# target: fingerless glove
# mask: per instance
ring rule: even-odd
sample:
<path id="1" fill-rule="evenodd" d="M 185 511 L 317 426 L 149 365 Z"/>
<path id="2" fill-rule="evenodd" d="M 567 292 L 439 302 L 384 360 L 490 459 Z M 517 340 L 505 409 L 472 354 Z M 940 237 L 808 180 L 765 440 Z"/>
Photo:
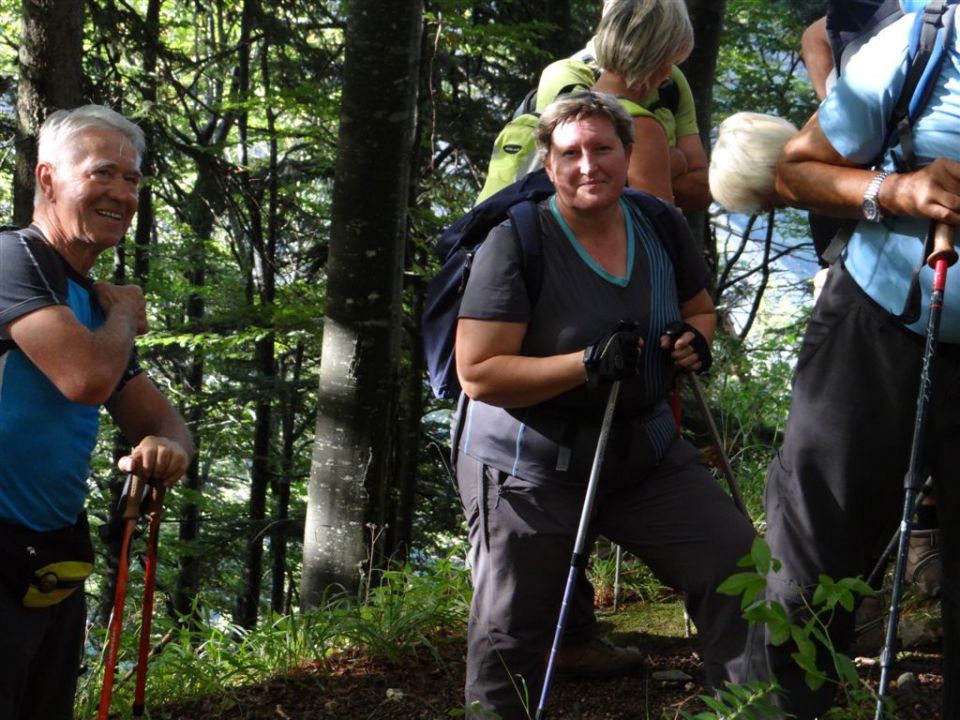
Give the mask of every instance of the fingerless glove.
<path id="1" fill-rule="evenodd" d="M 606 333 L 588 346 L 584 351 L 583 362 L 586 369 L 589 387 L 593 388 L 602 383 L 634 377 L 638 372 L 640 336 L 635 323 L 621 322 L 616 329 Z"/>

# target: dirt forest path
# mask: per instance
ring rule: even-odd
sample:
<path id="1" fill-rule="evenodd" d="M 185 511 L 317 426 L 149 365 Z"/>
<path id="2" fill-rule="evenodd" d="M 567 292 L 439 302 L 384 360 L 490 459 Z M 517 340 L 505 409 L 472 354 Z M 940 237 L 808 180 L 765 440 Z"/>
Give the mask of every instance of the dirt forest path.
<path id="1" fill-rule="evenodd" d="M 413 649 L 404 661 L 392 664 L 374 660 L 359 654 L 344 654 L 301 669 L 284 678 L 239 689 L 229 695 L 199 699 L 189 703 L 151 709 L 151 717 L 160 720 L 380 720 L 439 720 L 451 717 L 451 710 L 462 707 L 465 641 L 460 633 L 432 639 L 430 646 Z M 703 680 L 694 640 L 673 634 L 616 631 L 609 618 L 605 624 L 615 642 L 633 642 L 643 649 L 647 666 L 632 676 L 602 680 L 561 678 L 556 681 L 548 706 L 550 720 L 654 720 L 681 718 L 679 712 L 697 713 L 706 709 L 696 696 L 703 692 Z M 935 642 L 902 654 L 893 675 L 904 679 L 903 688 L 893 691 L 898 705 L 897 720 L 933 720 L 939 716 L 942 681 L 940 649 Z M 875 685 L 880 670 L 874 658 L 858 659 L 861 676 Z M 617 627 L 636 610 L 631 608 L 616 616 Z"/>

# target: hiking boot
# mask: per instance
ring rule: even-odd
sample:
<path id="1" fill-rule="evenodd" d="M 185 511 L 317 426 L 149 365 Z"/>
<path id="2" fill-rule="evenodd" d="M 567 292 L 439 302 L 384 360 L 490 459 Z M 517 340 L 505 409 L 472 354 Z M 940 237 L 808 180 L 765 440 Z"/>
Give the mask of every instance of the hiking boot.
<path id="1" fill-rule="evenodd" d="M 632 646 L 628 647 L 618 646 L 604 639 L 596 638 L 582 645 L 569 646 L 560 648 L 556 656 L 555 667 L 557 675 L 599 678 L 630 674 L 643 668 L 644 662 L 639 648 Z"/>
<path id="2" fill-rule="evenodd" d="M 942 570 L 941 566 L 939 529 L 913 530 L 910 536 L 905 574 L 907 579 L 915 583 L 924 595 L 931 598 L 936 597 L 940 594 Z"/>

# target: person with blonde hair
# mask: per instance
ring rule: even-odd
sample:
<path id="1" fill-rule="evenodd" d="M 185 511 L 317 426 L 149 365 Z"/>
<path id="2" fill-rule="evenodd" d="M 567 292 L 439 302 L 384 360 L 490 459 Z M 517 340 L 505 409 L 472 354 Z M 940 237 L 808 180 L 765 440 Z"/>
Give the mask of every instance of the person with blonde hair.
<path id="1" fill-rule="evenodd" d="M 710 191 L 716 201 L 728 211 L 745 214 L 758 214 L 783 205 L 775 189 L 775 183 L 777 160 L 785 145 L 799 130 L 789 121 L 774 115 L 751 112 L 741 112 L 730 116 L 720 124 L 717 140 L 712 151 L 709 168 Z"/>
<path id="2" fill-rule="evenodd" d="M 593 41 L 597 64 L 602 70 L 592 89 L 628 99 L 642 106 L 647 98 L 674 73 L 674 67 L 687 58 L 694 45 L 693 29 L 683 0 L 612 0 L 607 5 Z M 685 161 L 681 164 L 677 149 L 672 149 L 665 127 L 654 113 L 634 117 L 635 143 L 628 170 L 628 182 L 631 187 L 649 192 L 671 202 L 675 202 L 674 179 L 688 171 Z"/>
<path id="3" fill-rule="evenodd" d="M 693 46 L 693 34 L 684 3 L 676 0 L 606 0 L 597 33 L 583 49 L 569 58 L 554 61 L 542 72 L 536 93 L 536 110 L 541 111 L 556 98 L 575 89 L 593 89 L 610 92 L 634 103 L 638 152 L 651 158 L 646 164 L 635 158 L 629 179 L 630 186 L 668 199 L 686 211 L 706 211 L 711 201 L 707 179 L 707 157 L 700 138 L 692 92 L 686 78 L 676 64 L 686 58 Z M 664 74 L 664 64 L 668 59 L 670 69 Z M 665 135 L 667 148 L 663 150 L 661 140 Z M 602 43 L 604 51 L 601 63 L 599 47 Z"/>

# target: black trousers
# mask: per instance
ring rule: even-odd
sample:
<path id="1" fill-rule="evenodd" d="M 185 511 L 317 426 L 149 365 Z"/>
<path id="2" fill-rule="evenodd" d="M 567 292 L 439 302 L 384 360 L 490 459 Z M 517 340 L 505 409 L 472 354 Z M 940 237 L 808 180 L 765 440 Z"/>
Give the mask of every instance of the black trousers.
<path id="1" fill-rule="evenodd" d="M 822 573 L 835 579 L 868 574 L 902 517 L 905 473 L 908 467 L 923 350 L 922 339 L 900 326 L 889 314 L 867 297 L 841 266 L 835 264 L 813 313 L 799 354 L 785 442 L 769 469 L 765 498 L 767 537 L 773 556 L 783 562 L 782 571 L 769 577 L 768 598 L 783 604 L 797 618 L 803 617 L 803 604 Z M 960 640 L 960 493 L 957 452 L 960 447 L 960 363 L 956 346 L 945 346 L 935 362 L 925 457 L 936 482 L 943 565 L 944 718 L 960 718 L 958 647 Z M 828 682 L 817 694 L 806 688 L 803 672 L 788 655 L 795 650 L 790 641 L 779 648 L 766 643 L 768 667 L 786 690 L 781 705 L 801 720 L 812 720 L 832 706 L 835 685 Z M 852 638 L 853 615 L 840 611 L 830 630 L 836 647 L 843 652 Z"/>
<path id="2" fill-rule="evenodd" d="M 474 591 L 468 631 L 466 702 L 497 713 L 504 720 L 521 720 L 533 715 L 540 695 L 546 660 L 557 621 L 587 482 L 532 482 L 498 471 L 460 452 L 457 471 L 460 493 L 469 528 Z M 747 632 L 737 597 L 716 594 L 717 585 L 737 570 L 736 562 L 749 552 L 755 531 L 703 464 L 700 453 L 685 441 L 677 440 L 659 465 L 641 474 L 617 461 L 617 452 L 610 453 L 602 471 L 591 527 L 594 536 L 600 532 L 644 560 L 661 582 L 685 592 L 688 610 L 697 627 L 708 682 L 745 681 L 743 647 Z M 467 717 L 486 717 L 482 712 Z"/>
<path id="3" fill-rule="evenodd" d="M 72 720 L 74 696 L 77 684 L 86 613 L 84 589 L 79 589 L 59 604 L 46 608 L 27 608 L 5 587 L 0 587 L 0 629 L 4 642 L 3 651 L 0 655 L 0 718 L 7 720 Z"/>

